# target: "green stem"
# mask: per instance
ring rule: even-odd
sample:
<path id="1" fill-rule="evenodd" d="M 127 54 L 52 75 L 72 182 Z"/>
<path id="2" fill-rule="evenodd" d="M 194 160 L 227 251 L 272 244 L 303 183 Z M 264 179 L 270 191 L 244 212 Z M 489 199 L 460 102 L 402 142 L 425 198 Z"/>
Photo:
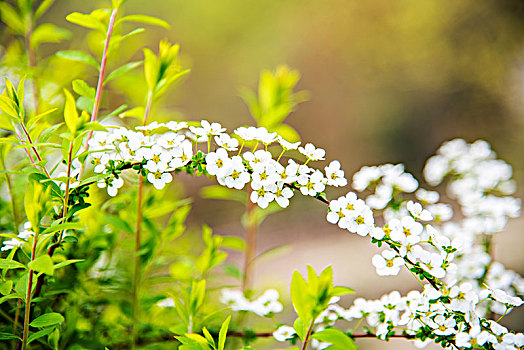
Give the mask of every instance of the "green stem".
<path id="1" fill-rule="evenodd" d="M 33 142 L 28 131 L 27 130 L 23 122 L 21 121 L 20 120 L 20 125 L 26 136 L 29 143 L 30 144 L 34 143 Z M 39 153 L 35 147 L 33 146 L 31 146 L 31 148 L 35 154 L 39 162 L 42 162 L 42 159 Z M 40 165 L 40 166 L 46 175 L 46 176 L 50 178 L 51 177 L 50 175 L 43 164 Z M 30 158 L 30 159 L 33 164 L 33 161 L 31 157 Z M 29 156 L 29 151 L 28 154 Z"/>
<path id="2" fill-rule="evenodd" d="M 17 235 L 19 233 L 18 226 L 18 220 L 16 206 L 16 201 L 14 195 L 12 186 L 9 175 L 6 170 L 5 160 L 2 153 L 0 160 L 2 166 L 2 170 L 5 171 L 4 175 L 6 182 L 6 184 L 10 198 L 11 208 L 13 219 L 14 230 Z"/>
<path id="3" fill-rule="evenodd" d="M 25 309 L 24 322 L 22 342 L 22 350 L 26 350 L 28 337 L 31 302 L 32 290 L 33 277 L 34 273 L 33 270 L 29 270 L 29 273 L 27 289 Z M 36 256 L 36 248 L 38 236 L 38 228 L 35 228 L 35 234 L 33 239 L 33 243 L 31 253 L 31 262 L 35 260 Z"/>
<path id="4" fill-rule="evenodd" d="M 279 162 L 279 161 L 284 153 L 285 153 L 286 150 L 284 148 L 277 159 L 277 162 Z"/>
<path id="5" fill-rule="evenodd" d="M 24 35 L 26 51 L 28 60 L 28 65 L 31 70 L 31 78 L 33 93 L 34 114 L 37 115 L 39 108 L 39 100 L 38 87 L 35 75 L 35 71 L 37 67 L 36 53 L 34 49 L 32 48 L 31 43 L 31 37 L 33 33 L 33 21 L 32 14 L 30 11 L 29 13 L 30 19 L 29 17 L 27 21 L 28 25 L 28 29 L 27 27 Z"/>
<path id="6" fill-rule="evenodd" d="M 135 233 L 135 247 L 132 292 L 132 334 L 131 345 L 134 350 L 136 346 L 137 334 L 138 304 L 138 299 L 140 279 L 140 259 L 141 241 L 140 237 L 141 233 L 141 226 L 143 218 L 143 196 L 144 178 L 140 173 L 139 175 L 137 193 L 137 209 Z M 146 126 L 150 114 L 153 97 L 153 92 L 149 90 L 147 97 L 146 105 L 144 113 L 143 125 Z"/>

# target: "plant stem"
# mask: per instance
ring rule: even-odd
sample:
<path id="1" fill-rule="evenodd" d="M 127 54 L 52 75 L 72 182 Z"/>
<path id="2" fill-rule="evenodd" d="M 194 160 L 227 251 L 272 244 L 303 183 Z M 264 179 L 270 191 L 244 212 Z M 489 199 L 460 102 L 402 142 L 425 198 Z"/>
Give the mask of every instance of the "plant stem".
<path id="1" fill-rule="evenodd" d="M 132 349 L 134 349 L 136 344 L 137 332 L 136 326 L 138 310 L 138 291 L 139 279 L 140 261 L 140 257 L 139 253 L 141 248 L 140 236 L 141 230 L 141 226 L 143 215 L 142 205 L 143 199 L 143 193 L 144 177 L 141 175 L 139 175 L 138 183 L 137 196 L 137 212 L 135 241 L 134 264 L 132 287 Z"/>
<path id="2" fill-rule="evenodd" d="M 20 125 L 26 136 L 29 143 L 30 144 L 34 143 L 33 142 L 28 131 L 27 130 L 23 122 L 21 120 Z M 42 162 L 42 159 L 37 150 L 36 147 L 32 146 L 31 147 L 31 148 L 35 154 L 39 162 Z M 46 175 L 46 176 L 50 178 L 51 177 L 50 175 L 43 164 L 40 166 Z M 28 151 L 28 154 L 32 163 L 34 163 L 34 162 Z"/>
<path id="3" fill-rule="evenodd" d="M 33 270 L 29 270 L 29 275 L 28 280 L 26 300 L 24 320 L 23 334 L 22 341 L 22 350 L 26 350 L 28 337 L 31 302 L 32 289 L 33 275 L 34 274 Z M 33 238 L 33 243 L 31 253 L 31 262 L 35 260 L 37 240 L 38 236 L 38 228 L 35 228 L 35 234 Z"/>
<path id="4" fill-rule="evenodd" d="M 247 200 L 246 204 L 247 208 L 247 216 L 246 239 L 246 248 L 244 256 L 243 277 L 242 286 L 242 290 L 250 289 L 252 282 L 253 267 L 252 263 L 255 255 L 256 249 L 258 229 L 257 221 L 255 217 L 256 213 L 256 205 L 250 200 L 250 196 L 253 190 L 250 187 L 247 192 Z"/>
<path id="5" fill-rule="evenodd" d="M 11 208 L 13 219 L 13 224 L 15 233 L 17 234 L 19 233 L 18 226 L 18 220 L 16 206 L 16 201 L 14 195 L 12 186 L 9 175 L 6 170 L 5 160 L 2 153 L 2 157 L 1 155 L 0 160 L 2 166 L 2 170 L 6 171 L 4 174 L 6 182 L 6 184 L 10 198 Z"/>
<path id="6" fill-rule="evenodd" d="M 102 55 L 99 74 L 95 96 L 95 100 L 93 106 L 93 111 L 90 120 L 92 122 L 96 121 L 98 115 L 102 92 L 107 61 L 110 40 L 114 26 L 118 8 L 112 10 L 109 22 L 106 36 L 105 41 L 104 50 Z M 91 130 L 88 135 L 86 142 L 85 149 L 86 151 L 88 148 L 88 142 L 92 136 L 93 130 Z"/>
<path id="7" fill-rule="evenodd" d="M 27 21 L 28 27 L 25 32 L 24 38 L 25 40 L 25 44 L 28 60 L 28 65 L 32 71 L 31 78 L 33 93 L 34 114 L 37 115 L 39 108 L 39 101 L 38 86 L 35 75 L 35 71 L 37 67 L 36 58 L 36 53 L 31 46 L 31 37 L 33 33 L 33 21 L 32 14 L 30 11 L 29 14 L 30 18 Z"/>
<path id="8" fill-rule="evenodd" d="M 16 334 L 17 330 L 19 317 L 20 313 L 21 303 L 21 299 L 18 299 L 16 308 L 15 317 L 13 323 L 13 329 L 12 333 L 15 334 Z M 17 342 L 15 341 L 14 340 L 12 348 L 16 350 L 16 346 Z"/>
<path id="9" fill-rule="evenodd" d="M 301 350 L 305 350 L 307 346 L 312 329 L 314 324 L 314 320 L 312 320 L 310 325 L 307 331 L 306 336 L 302 345 Z"/>
<path id="10" fill-rule="evenodd" d="M 139 175 L 137 193 L 137 210 L 135 236 L 135 247 L 132 293 L 132 345 L 132 349 L 135 349 L 137 336 L 137 327 L 136 327 L 138 312 L 138 300 L 140 276 L 140 261 L 141 239 L 140 241 L 141 226 L 143 218 L 143 197 L 144 177 L 140 173 Z M 153 92 L 149 91 L 147 96 L 146 107 L 145 106 L 143 125 L 145 126 L 149 117 L 153 98 Z M 143 131 L 144 135 L 145 131 Z"/>

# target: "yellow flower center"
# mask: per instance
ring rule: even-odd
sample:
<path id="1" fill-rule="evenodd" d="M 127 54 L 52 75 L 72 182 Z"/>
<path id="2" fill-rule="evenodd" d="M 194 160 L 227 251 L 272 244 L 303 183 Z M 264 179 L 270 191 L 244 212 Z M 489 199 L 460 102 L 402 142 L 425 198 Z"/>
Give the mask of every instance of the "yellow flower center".
<path id="1" fill-rule="evenodd" d="M 156 179 L 161 179 L 162 175 L 162 173 L 157 171 L 157 172 L 154 173 L 155 180 Z"/>
<path id="2" fill-rule="evenodd" d="M 222 167 L 223 165 L 223 161 L 220 159 L 219 159 L 216 164 L 217 164 L 218 167 Z"/>
<path id="3" fill-rule="evenodd" d="M 349 202 L 346 208 L 346 209 L 350 210 L 354 210 L 354 206 L 350 203 Z"/>
<path id="4" fill-rule="evenodd" d="M 358 216 L 355 220 L 356 223 L 360 225 L 360 224 L 364 224 L 365 222 L 364 218 L 362 216 Z"/>
<path id="5" fill-rule="evenodd" d="M 156 163 L 158 163 L 160 161 L 160 157 L 157 155 L 156 155 L 151 159 Z"/>

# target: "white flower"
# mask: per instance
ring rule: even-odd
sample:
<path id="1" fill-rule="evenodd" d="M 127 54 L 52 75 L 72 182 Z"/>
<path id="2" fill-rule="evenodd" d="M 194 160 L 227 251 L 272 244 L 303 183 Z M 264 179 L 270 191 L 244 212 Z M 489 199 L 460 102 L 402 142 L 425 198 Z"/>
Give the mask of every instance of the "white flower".
<path id="1" fill-rule="evenodd" d="M 272 156 L 270 152 L 263 150 L 258 150 L 253 153 L 251 152 L 246 152 L 243 154 L 243 158 L 249 162 L 249 164 L 254 171 L 256 171 L 256 169 L 263 168 L 265 164 L 270 162 L 271 160 L 272 162 Z"/>
<path id="2" fill-rule="evenodd" d="M 422 206 L 420 203 L 416 203 L 412 201 L 408 201 L 407 206 L 408 211 L 409 211 L 414 218 L 423 221 L 431 221 L 433 218 L 432 214 L 427 210 L 422 208 Z"/>
<path id="3" fill-rule="evenodd" d="M 275 200 L 282 208 L 286 208 L 289 204 L 289 199 L 293 196 L 293 192 L 290 188 L 281 186 L 283 187 L 277 189 L 275 193 Z"/>
<path id="4" fill-rule="evenodd" d="M 239 143 L 237 139 L 233 138 L 226 134 L 222 134 L 214 137 L 216 143 L 221 147 L 227 150 L 228 151 L 235 151 L 238 149 Z"/>
<path id="5" fill-rule="evenodd" d="M 312 143 L 308 143 L 303 147 L 298 147 L 299 152 L 306 156 L 309 160 L 315 161 L 320 160 L 324 160 L 325 152 L 325 150 L 320 148 L 316 148 Z"/>
<path id="6" fill-rule="evenodd" d="M 175 132 L 176 132 L 183 129 L 188 127 L 188 126 L 187 122 L 182 122 L 170 121 L 165 124 L 166 127 Z"/>
<path id="7" fill-rule="evenodd" d="M 451 334 L 455 333 L 455 329 L 456 323 L 453 317 L 454 316 L 451 316 L 447 318 L 440 314 L 433 319 L 434 323 L 430 325 L 433 329 L 434 328 L 433 332 L 438 335 L 443 336 L 451 335 Z"/>
<path id="8" fill-rule="evenodd" d="M 419 188 L 415 193 L 416 198 L 422 202 L 430 204 L 435 204 L 433 203 L 439 202 L 438 201 L 440 197 L 439 193 L 435 191 L 429 191 L 422 188 Z"/>
<path id="9" fill-rule="evenodd" d="M 292 339 L 296 333 L 293 327 L 287 326 L 286 325 L 279 327 L 274 333 L 273 331 L 273 336 L 276 340 L 280 342 L 284 342 L 288 339 Z"/>
<path id="10" fill-rule="evenodd" d="M 118 177 L 120 178 L 116 178 L 112 179 L 107 187 L 107 194 L 113 197 L 118 193 L 118 189 L 122 187 L 124 183 L 122 177 Z M 100 183 L 100 180 L 97 185 L 101 188 L 106 187 L 106 183 L 102 179 Z"/>
<path id="11" fill-rule="evenodd" d="M 415 221 L 412 217 L 408 216 L 404 216 L 401 220 L 394 219 L 388 222 L 389 226 L 391 229 L 390 237 L 393 240 L 404 245 L 407 244 L 415 244 L 421 241 L 421 234 L 423 230 L 423 225 Z"/>
<path id="12" fill-rule="evenodd" d="M 260 182 L 252 182 L 251 185 L 253 191 L 251 192 L 250 199 L 253 203 L 258 204 L 262 208 L 267 208 L 270 202 L 271 202 L 276 198 L 274 193 L 277 189 L 275 184 L 263 186 Z"/>
<path id="13" fill-rule="evenodd" d="M 397 275 L 400 271 L 400 267 L 405 264 L 404 263 L 403 259 L 397 255 L 397 253 L 391 250 L 385 250 L 381 252 L 381 255 L 374 255 L 372 259 L 372 264 L 376 267 L 376 271 L 378 275 L 383 276 Z"/>
<path id="14" fill-rule="evenodd" d="M 203 135 L 219 135 L 224 132 L 227 128 L 222 128 L 221 124 L 216 122 L 210 123 L 206 120 L 201 120 L 201 122 L 202 130 L 199 129 L 196 133 L 190 126 L 190 130 L 195 133 L 195 134 L 200 135 L 198 132 L 203 132 Z"/>
<path id="15" fill-rule="evenodd" d="M 295 150 L 299 147 L 300 143 L 300 141 L 293 143 L 291 143 L 287 141 L 280 136 L 279 137 L 278 135 L 277 140 L 284 149 L 285 150 Z"/>
<path id="16" fill-rule="evenodd" d="M 341 170 L 341 165 L 339 161 L 335 160 L 330 163 L 329 166 L 325 167 L 325 171 L 327 180 L 327 185 L 334 186 L 338 187 L 347 185 L 347 181 L 344 176 L 344 172 L 345 171 Z"/>
<path id="17" fill-rule="evenodd" d="M 222 177 L 229 166 L 230 160 L 229 156 L 226 150 L 222 148 L 218 148 L 215 152 L 211 152 L 207 154 L 205 158 L 206 160 L 206 168 L 207 172 L 211 175 L 215 175 L 218 177 Z"/>
<path id="18" fill-rule="evenodd" d="M 382 175 L 382 171 L 377 167 L 373 166 L 374 167 L 364 166 L 358 172 L 353 175 L 352 187 L 356 190 L 360 192 L 365 190 L 372 183 L 380 179 Z"/>
<path id="19" fill-rule="evenodd" d="M 159 190 L 166 187 L 164 186 L 172 181 L 172 175 L 168 172 L 164 172 L 165 168 L 160 167 L 157 163 L 153 163 L 147 168 L 149 172 L 147 175 L 147 178 L 150 183 L 152 183 L 155 188 Z"/>
<path id="20" fill-rule="evenodd" d="M 240 156 L 233 156 L 229 162 L 227 166 L 222 173 L 222 177 L 218 179 L 224 183 L 220 183 L 230 188 L 234 188 L 240 190 L 249 182 L 251 178 L 249 173 L 245 167 Z"/>
<path id="21" fill-rule="evenodd" d="M 136 126 L 135 129 L 139 130 L 148 131 L 152 131 L 156 129 L 158 129 L 165 126 L 165 124 L 163 123 L 159 123 L 156 121 L 154 121 L 149 124 L 144 126 Z"/>
<path id="22" fill-rule="evenodd" d="M 315 196 L 319 193 L 323 192 L 325 188 L 325 182 L 326 180 L 321 171 L 315 170 L 313 174 L 309 175 L 305 174 L 298 177 L 298 183 L 301 185 L 300 190 L 303 195 Z"/>
<path id="23" fill-rule="evenodd" d="M 491 297 L 497 301 L 508 305 L 517 307 L 521 306 L 524 302 L 522 299 L 517 296 L 512 296 L 503 290 L 499 289 L 494 289 L 489 291 L 491 291 Z"/>

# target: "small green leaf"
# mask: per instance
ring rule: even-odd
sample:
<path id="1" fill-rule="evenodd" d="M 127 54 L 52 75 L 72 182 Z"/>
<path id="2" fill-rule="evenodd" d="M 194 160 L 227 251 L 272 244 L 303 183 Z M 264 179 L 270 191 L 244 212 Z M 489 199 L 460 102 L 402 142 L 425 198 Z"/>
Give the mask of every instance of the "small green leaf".
<path id="1" fill-rule="evenodd" d="M 3 22 L 17 34 L 24 34 L 25 30 L 25 26 L 23 20 L 17 12 L 11 5 L 4 1 L 0 2 L 0 15 Z"/>
<path id="2" fill-rule="evenodd" d="M 79 262 L 86 261 L 83 259 L 70 259 L 54 265 L 54 269 L 56 270 L 63 267 Z"/>
<path id="3" fill-rule="evenodd" d="M 311 322 L 313 307 L 312 303 L 311 298 L 308 292 L 308 286 L 305 280 L 298 271 L 294 271 L 292 278 L 291 287 L 291 297 L 293 305 L 298 316 L 304 324 L 308 324 Z"/>
<path id="4" fill-rule="evenodd" d="M 139 66 L 142 64 L 142 61 L 138 61 L 134 62 L 130 62 L 118 68 L 113 71 L 105 78 L 104 83 L 104 84 L 111 80 L 121 76 Z"/>
<path id="5" fill-rule="evenodd" d="M 98 63 L 93 57 L 88 54 L 81 51 L 71 50 L 65 50 L 56 52 L 57 56 L 62 58 L 79 62 L 90 65 L 98 69 L 99 68 L 99 64 Z"/>
<path id="6" fill-rule="evenodd" d="M 56 1 L 54 0 L 43 0 L 40 4 L 36 10 L 34 14 L 34 19 L 37 19 L 46 12 L 51 5 Z"/>
<path id="7" fill-rule="evenodd" d="M 338 329 L 334 328 L 327 328 L 315 334 L 311 337 L 321 342 L 325 342 L 333 345 L 329 349 L 338 350 L 357 350 L 358 348 L 355 344 L 353 340 L 346 334 Z"/>
<path id="8" fill-rule="evenodd" d="M 13 260 L 1 259 L 0 260 L 0 269 L 11 269 L 26 268 L 26 266 L 18 262 Z"/>
<path id="9" fill-rule="evenodd" d="M 142 23 L 159 26 L 169 29 L 170 25 L 165 21 L 158 18 L 146 15 L 131 15 L 123 17 L 116 23 L 127 22 L 137 22 Z"/>
<path id="10" fill-rule="evenodd" d="M 11 293 L 13 285 L 13 281 L 11 280 L 7 280 L 9 281 L 3 282 L 0 285 L 0 294 L 5 295 L 3 296 L 8 295 Z"/>
<path id="11" fill-rule="evenodd" d="M 331 292 L 331 296 L 341 296 L 349 294 L 354 294 L 354 290 L 350 288 L 342 286 L 337 286 L 333 288 Z"/>
<path id="12" fill-rule="evenodd" d="M 43 329 L 37 332 L 32 334 L 28 339 L 27 344 L 29 344 L 33 341 L 40 338 L 50 334 L 53 332 L 54 328 L 53 327 L 49 328 Z"/>
<path id="13" fill-rule="evenodd" d="M 70 22 L 87 28 L 99 30 L 105 34 L 106 28 L 103 23 L 93 16 L 89 14 L 85 14 L 77 12 L 74 12 L 66 16 L 66 20 Z"/>
<path id="14" fill-rule="evenodd" d="M 57 324 L 58 324 L 64 321 L 64 317 L 61 314 L 57 313 L 47 313 L 40 316 L 33 320 L 30 324 L 30 326 L 37 328 L 42 328 Z"/>
<path id="15" fill-rule="evenodd" d="M 293 327 L 295 330 L 300 339 L 304 341 L 306 334 L 307 330 L 306 326 L 303 321 L 299 318 L 297 318 L 294 323 Z"/>
<path id="16" fill-rule="evenodd" d="M 36 28 L 31 36 L 30 40 L 30 44 L 32 48 L 37 48 L 39 44 L 44 43 L 58 43 L 62 41 L 71 37 L 71 34 L 68 30 L 61 28 L 49 23 L 44 23 Z"/>
<path id="17" fill-rule="evenodd" d="M 54 265 L 52 261 L 50 256 L 46 254 L 44 254 L 29 263 L 28 266 L 30 269 L 35 271 L 44 273 L 48 275 L 53 275 L 54 271 Z"/>
<path id="18" fill-rule="evenodd" d="M 232 316 L 228 316 L 228 317 L 222 324 L 221 328 L 219 332 L 218 349 L 219 350 L 224 350 L 224 348 L 226 340 L 227 332 L 231 317 Z"/>
<path id="19" fill-rule="evenodd" d="M 76 132 L 78 123 L 79 115 L 76 106 L 76 102 L 73 96 L 68 90 L 64 89 L 65 99 L 66 97 L 64 112 L 64 116 L 65 122 L 70 132 L 73 134 Z"/>
<path id="20" fill-rule="evenodd" d="M 73 80 L 72 85 L 73 89 L 77 94 L 93 100 L 95 99 L 96 90 L 90 86 L 84 81 L 79 79 L 75 79 L 77 80 Z"/>
<path id="21" fill-rule="evenodd" d="M 158 59 L 154 53 L 149 49 L 145 48 L 147 49 L 143 49 L 144 55 L 144 72 L 147 85 L 149 91 L 153 91 L 155 88 L 158 81 L 158 77 L 159 65 Z"/>
<path id="22" fill-rule="evenodd" d="M 0 332 L 0 340 L 2 340 L 17 339 L 22 340 L 21 338 L 17 336 L 10 333 Z"/>
<path id="23" fill-rule="evenodd" d="M 243 204 L 246 202 L 246 197 L 244 192 L 228 188 L 218 185 L 214 185 L 210 186 L 206 186 L 200 190 L 200 197 L 208 199 L 218 199 L 231 200 L 236 201 Z"/>
<path id="24" fill-rule="evenodd" d="M 235 250 L 239 251 L 243 251 L 245 248 L 246 244 L 244 239 L 240 237 L 232 236 L 223 236 L 223 241 L 222 239 L 221 247 Z"/>

